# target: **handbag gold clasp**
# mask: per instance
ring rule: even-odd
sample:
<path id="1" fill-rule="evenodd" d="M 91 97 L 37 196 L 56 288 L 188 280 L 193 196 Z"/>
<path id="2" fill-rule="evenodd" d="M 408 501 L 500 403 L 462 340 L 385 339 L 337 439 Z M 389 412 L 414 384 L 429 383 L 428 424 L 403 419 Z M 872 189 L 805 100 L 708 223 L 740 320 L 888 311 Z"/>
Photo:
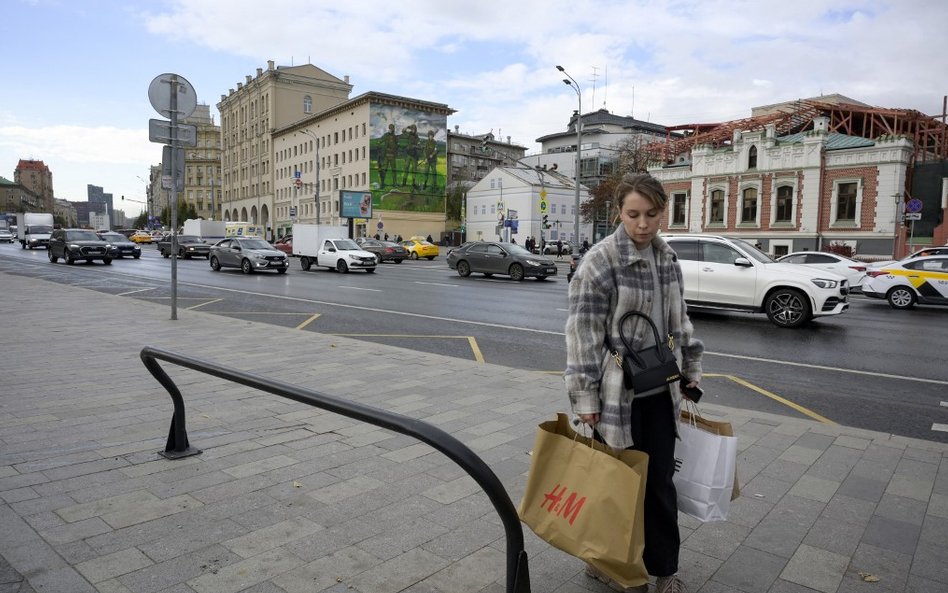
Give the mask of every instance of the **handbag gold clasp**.
<path id="1" fill-rule="evenodd" d="M 619 368 L 622 368 L 622 360 L 620 356 L 617 351 L 612 351 L 612 355 L 616 363 Z"/>
<path id="2" fill-rule="evenodd" d="M 674 338 L 673 336 L 670 332 L 667 336 L 667 341 L 669 350 L 674 351 Z"/>

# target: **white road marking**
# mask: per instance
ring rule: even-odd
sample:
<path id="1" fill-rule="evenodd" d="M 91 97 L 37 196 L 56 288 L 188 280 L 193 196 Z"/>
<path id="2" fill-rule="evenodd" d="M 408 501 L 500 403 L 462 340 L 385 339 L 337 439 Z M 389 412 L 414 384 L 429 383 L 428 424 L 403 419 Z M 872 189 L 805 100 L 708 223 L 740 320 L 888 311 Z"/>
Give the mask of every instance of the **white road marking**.
<path id="1" fill-rule="evenodd" d="M 569 310 L 565 308 L 558 308 L 555 310 L 559 311 L 568 312 Z"/>
<path id="2" fill-rule="evenodd" d="M 357 287 L 353 286 L 339 285 L 338 288 L 367 291 L 380 292 L 381 292 L 381 289 L 367 288 Z"/>
<path id="3" fill-rule="evenodd" d="M 940 424 L 936 423 L 932 425 L 932 431 L 948 432 L 948 424 Z"/>
<path id="4" fill-rule="evenodd" d="M 417 284 L 437 286 L 450 287 L 457 287 L 460 285 L 452 284 L 441 283 L 429 282 L 416 281 L 413 283 Z"/>
<path id="5" fill-rule="evenodd" d="M 940 405 L 944 407 L 948 407 L 948 401 L 944 401 L 940 402 Z"/>

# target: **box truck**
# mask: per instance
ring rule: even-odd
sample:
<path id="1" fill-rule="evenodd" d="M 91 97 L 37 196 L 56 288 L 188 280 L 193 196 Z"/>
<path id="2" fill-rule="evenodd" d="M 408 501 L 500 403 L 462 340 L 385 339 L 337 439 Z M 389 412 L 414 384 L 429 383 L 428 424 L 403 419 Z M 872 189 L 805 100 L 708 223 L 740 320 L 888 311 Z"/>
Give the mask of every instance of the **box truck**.
<path id="1" fill-rule="evenodd" d="M 347 238 L 346 228 L 328 225 L 294 224 L 292 232 L 293 236 L 293 255 L 299 256 L 302 270 L 308 270 L 313 266 L 331 268 L 343 273 L 357 269 L 362 269 L 369 273 L 374 272 L 378 261 L 375 254 L 363 250 L 351 239 Z"/>
<path id="2" fill-rule="evenodd" d="M 27 212 L 17 214 L 17 227 L 18 239 L 23 249 L 44 248 L 48 248 L 50 236 L 54 226 L 53 214 L 49 213 L 39 213 Z"/>
<path id="3" fill-rule="evenodd" d="M 223 221 L 219 221 L 199 219 L 187 219 L 184 223 L 182 233 L 184 235 L 190 235 L 199 237 L 205 243 L 212 245 L 225 238 L 226 232 L 226 223 Z"/>

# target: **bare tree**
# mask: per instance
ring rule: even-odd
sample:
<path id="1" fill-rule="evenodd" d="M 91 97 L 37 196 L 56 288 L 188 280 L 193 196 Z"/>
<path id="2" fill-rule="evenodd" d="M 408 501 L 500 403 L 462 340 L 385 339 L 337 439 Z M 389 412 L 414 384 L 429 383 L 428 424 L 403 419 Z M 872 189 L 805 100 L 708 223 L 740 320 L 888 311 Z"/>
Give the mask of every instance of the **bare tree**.
<path id="1" fill-rule="evenodd" d="M 614 193 L 616 187 L 624 175 L 631 173 L 645 172 L 649 161 L 649 153 L 644 149 L 649 141 L 647 137 L 640 135 L 635 135 L 620 142 L 616 147 L 616 165 L 610 175 L 589 191 L 590 199 L 581 204 L 580 213 L 585 222 L 592 222 L 603 219 L 604 213 L 607 221 L 612 219 L 616 205 Z"/>

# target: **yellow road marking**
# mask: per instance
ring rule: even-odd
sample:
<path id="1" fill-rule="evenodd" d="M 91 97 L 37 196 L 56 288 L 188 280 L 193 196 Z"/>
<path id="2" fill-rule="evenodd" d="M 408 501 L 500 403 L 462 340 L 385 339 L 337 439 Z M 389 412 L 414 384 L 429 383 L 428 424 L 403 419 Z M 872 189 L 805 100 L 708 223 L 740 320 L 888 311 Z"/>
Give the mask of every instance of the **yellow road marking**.
<path id="1" fill-rule="evenodd" d="M 319 318 L 321 314 L 316 313 L 312 315 L 306 320 L 297 326 L 296 325 L 296 329 L 303 329 L 309 324 Z"/>
<path id="2" fill-rule="evenodd" d="M 726 378 L 745 387 L 763 395 L 797 411 L 804 415 L 824 424 L 836 425 L 837 423 L 811 410 L 755 385 L 745 380 L 735 376 L 726 374 L 705 374 L 704 377 L 721 377 Z"/>
<path id="3" fill-rule="evenodd" d="M 467 340 L 471 348 L 475 360 L 482 364 L 486 362 L 474 336 L 448 335 L 430 335 L 408 334 L 388 334 L 366 333 L 335 333 L 330 335 L 342 337 L 374 337 L 397 338 L 454 339 L 462 339 Z"/>
<path id="4" fill-rule="evenodd" d="M 482 364 L 485 362 L 484 358 L 477 344 L 476 340 L 473 336 L 469 336 L 468 341 L 472 350 L 476 361 Z"/>

